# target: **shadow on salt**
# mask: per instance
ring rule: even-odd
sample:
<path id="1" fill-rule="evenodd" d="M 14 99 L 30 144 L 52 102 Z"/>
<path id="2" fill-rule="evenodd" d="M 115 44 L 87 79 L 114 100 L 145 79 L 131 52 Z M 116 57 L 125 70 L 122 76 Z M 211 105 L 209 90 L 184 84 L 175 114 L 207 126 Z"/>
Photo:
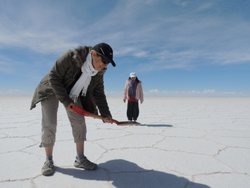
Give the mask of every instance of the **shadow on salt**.
<path id="1" fill-rule="evenodd" d="M 120 159 L 115 159 L 99 164 L 99 168 L 95 171 L 86 171 L 81 169 L 69 168 L 65 168 L 57 167 L 57 172 L 60 173 L 71 176 L 78 179 L 93 181 L 103 181 L 104 185 L 108 182 L 112 183 L 112 185 L 118 188 L 144 188 L 148 187 L 149 188 L 153 187 L 162 188 L 168 188 L 166 187 L 173 188 L 187 187 L 204 188 L 209 188 L 209 186 L 191 181 L 186 178 L 168 173 L 156 170 L 150 169 L 145 169 L 132 162 L 126 160 Z"/>

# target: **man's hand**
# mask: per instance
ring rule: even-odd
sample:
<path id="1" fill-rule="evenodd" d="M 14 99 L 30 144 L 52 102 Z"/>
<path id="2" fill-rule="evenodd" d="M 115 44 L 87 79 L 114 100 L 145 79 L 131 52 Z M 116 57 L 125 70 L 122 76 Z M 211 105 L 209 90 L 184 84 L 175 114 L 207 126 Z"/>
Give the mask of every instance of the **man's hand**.
<path id="1" fill-rule="evenodd" d="M 113 119 L 109 116 L 105 117 L 103 117 L 102 120 L 104 123 L 114 123 Z"/>
<path id="2" fill-rule="evenodd" d="M 73 110 L 73 106 L 75 106 L 75 104 L 74 103 L 70 103 L 66 108 L 68 111 L 75 112 Z"/>

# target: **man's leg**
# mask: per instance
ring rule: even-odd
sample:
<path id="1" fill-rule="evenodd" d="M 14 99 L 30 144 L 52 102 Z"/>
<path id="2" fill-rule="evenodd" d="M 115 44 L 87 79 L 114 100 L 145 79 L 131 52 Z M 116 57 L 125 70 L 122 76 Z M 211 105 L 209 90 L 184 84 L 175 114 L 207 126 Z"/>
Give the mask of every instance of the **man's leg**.
<path id="1" fill-rule="evenodd" d="M 46 176 L 48 176 L 52 175 L 55 171 L 53 160 L 53 147 L 55 142 L 55 138 L 57 123 L 57 114 L 59 102 L 57 98 L 55 96 L 51 96 L 50 98 L 41 102 L 42 110 L 42 139 L 41 146 L 45 148 L 46 160 L 43 167 L 42 168 L 42 174 Z"/>
<path id="2" fill-rule="evenodd" d="M 46 158 L 48 159 L 52 159 L 53 153 L 53 146 L 49 147 L 45 147 Z"/>
<path id="3" fill-rule="evenodd" d="M 70 111 L 67 111 L 67 113 L 69 120 L 71 124 L 74 141 L 76 144 L 76 152 L 77 154 L 76 159 L 74 163 L 74 166 L 78 168 L 82 168 L 88 170 L 95 170 L 97 167 L 98 166 L 94 163 L 88 160 L 84 154 L 84 145 L 86 138 L 86 134 L 87 130 L 86 129 L 86 125 L 84 116 L 82 116 Z"/>
<path id="4" fill-rule="evenodd" d="M 85 141 L 76 143 L 76 148 L 77 156 L 79 157 L 84 156 L 84 142 Z"/>
<path id="5" fill-rule="evenodd" d="M 74 166 L 77 168 L 82 168 L 86 170 L 96 170 L 98 166 L 94 163 L 88 160 L 86 156 L 84 154 L 84 142 L 80 142 L 76 143 L 77 156 L 75 162 L 74 161 Z"/>

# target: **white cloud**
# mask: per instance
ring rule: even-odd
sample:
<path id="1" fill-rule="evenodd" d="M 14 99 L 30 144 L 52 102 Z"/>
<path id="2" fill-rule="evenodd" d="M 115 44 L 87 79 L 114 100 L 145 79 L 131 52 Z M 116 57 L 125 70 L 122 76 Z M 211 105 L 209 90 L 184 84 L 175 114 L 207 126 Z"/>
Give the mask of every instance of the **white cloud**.
<path id="1" fill-rule="evenodd" d="M 249 97 L 250 95 L 250 93 L 249 92 L 245 92 L 227 91 L 223 91 L 212 89 L 194 90 L 164 90 L 156 89 L 157 88 L 145 91 L 145 95 L 148 96 L 160 96 L 183 97 Z"/>
<path id="2" fill-rule="evenodd" d="M 73 28 L 74 23 L 70 21 L 71 17 L 65 14 L 67 9 L 63 11 L 63 3 L 58 5 L 56 9 L 50 3 L 34 1 L 30 1 L 26 4 L 24 3 L 18 2 L 14 8 L 12 3 L 7 4 L 0 9 L 0 48 L 6 48 L 16 47 L 25 48 L 41 53 L 50 53 L 61 52 L 62 49 L 65 49 L 79 44 L 75 40 L 76 37 L 78 37 L 80 32 Z"/>
<path id="3" fill-rule="evenodd" d="M 250 53 L 246 53 L 241 51 L 236 51 L 237 50 L 233 51 L 223 52 L 214 53 L 214 59 L 218 60 L 221 64 L 234 64 L 245 63 L 249 63 L 250 61 Z"/>
<path id="4" fill-rule="evenodd" d="M 0 89 L 0 96 L 31 96 L 32 94 L 32 92 L 26 90 L 16 89 Z"/>
<path id="5" fill-rule="evenodd" d="M 176 5 L 184 7 L 191 3 L 190 1 L 186 0 L 173 0 L 173 1 Z"/>
<path id="6" fill-rule="evenodd" d="M 102 22 L 106 24 L 105 20 L 113 20 L 109 25 L 116 34 L 113 43 L 116 48 L 118 57 L 125 56 L 134 58 L 134 62 L 142 61 L 143 65 L 138 64 L 138 69 L 146 71 L 152 71 L 166 69 L 189 69 L 206 64 L 213 64 L 250 63 L 249 52 L 249 41 L 246 40 L 250 38 L 250 25 L 246 22 L 237 18 L 230 19 L 216 15 L 202 15 L 202 11 L 208 11 L 217 5 L 215 1 L 208 3 L 197 4 L 195 11 L 189 10 L 179 15 L 172 15 L 168 13 L 157 13 L 148 17 L 148 22 L 144 23 L 140 19 L 136 19 L 139 13 L 142 15 L 147 12 L 147 7 L 137 2 L 126 6 L 121 5 L 106 17 Z M 187 5 L 187 1 L 178 1 L 178 3 L 183 3 Z M 121 6 L 125 14 L 119 14 L 121 11 Z"/>
<path id="7" fill-rule="evenodd" d="M 159 93 L 160 92 L 159 89 L 152 89 L 147 92 L 151 93 Z"/>
<path id="8" fill-rule="evenodd" d="M 10 74 L 14 71 L 11 70 L 13 70 L 11 64 L 12 61 L 9 59 L 5 57 L 1 57 L 0 55 L 0 73 Z"/>
<path id="9" fill-rule="evenodd" d="M 88 19 L 93 12 L 84 7 L 84 16 L 78 19 L 71 15 L 69 9 L 63 10 L 71 4 L 63 1 L 59 4 L 55 3 L 51 6 L 48 2 L 35 1 L 26 6 L 22 2 L 17 3 L 19 7 L 13 9 L 7 6 L 1 9 L 0 18 L 0 48 L 13 47 L 27 48 L 40 53 L 48 54 L 61 52 L 69 48 L 75 47 L 81 44 L 87 44 L 91 45 L 101 41 L 108 41 L 116 49 L 115 54 L 118 58 L 123 56 L 134 58 L 134 61 L 140 60 L 144 62 L 142 70 L 153 71 L 159 69 L 189 69 L 198 65 L 197 60 L 203 64 L 213 64 L 246 63 L 250 62 L 249 52 L 249 48 L 250 26 L 248 22 L 232 17 L 230 19 L 211 14 L 208 17 L 207 12 L 212 11 L 213 7 L 217 5 L 215 1 L 196 3 L 184 0 L 168 1 L 149 1 L 119 1 L 114 4 L 113 9 L 109 11 L 97 18 L 93 16 L 93 23 Z M 172 2 L 179 6 L 178 10 L 182 14 L 174 14 L 174 8 Z M 165 8 L 173 8 L 173 11 L 160 11 Z"/>

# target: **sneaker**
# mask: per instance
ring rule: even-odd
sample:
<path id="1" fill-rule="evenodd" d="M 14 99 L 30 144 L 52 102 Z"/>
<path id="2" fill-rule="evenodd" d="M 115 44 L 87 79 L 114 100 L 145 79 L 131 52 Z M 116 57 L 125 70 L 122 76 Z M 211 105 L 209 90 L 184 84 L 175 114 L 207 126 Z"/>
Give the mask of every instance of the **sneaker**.
<path id="1" fill-rule="evenodd" d="M 96 170 L 97 168 L 97 164 L 94 163 L 90 161 L 84 156 L 85 157 L 83 157 L 80 159 L 76 158 L 75 163 L 74 161 L 74 166 L 77 168 L 82 168 L 86 170 Z"/>
<path id="2" fill-rule="evenodd" d="M 45 176 L 49 176 L 53 175 L 55 171 L 55 167 L 53 163 L 53 160 L 46 160 L 42 168 L 42 174 Z"/>

